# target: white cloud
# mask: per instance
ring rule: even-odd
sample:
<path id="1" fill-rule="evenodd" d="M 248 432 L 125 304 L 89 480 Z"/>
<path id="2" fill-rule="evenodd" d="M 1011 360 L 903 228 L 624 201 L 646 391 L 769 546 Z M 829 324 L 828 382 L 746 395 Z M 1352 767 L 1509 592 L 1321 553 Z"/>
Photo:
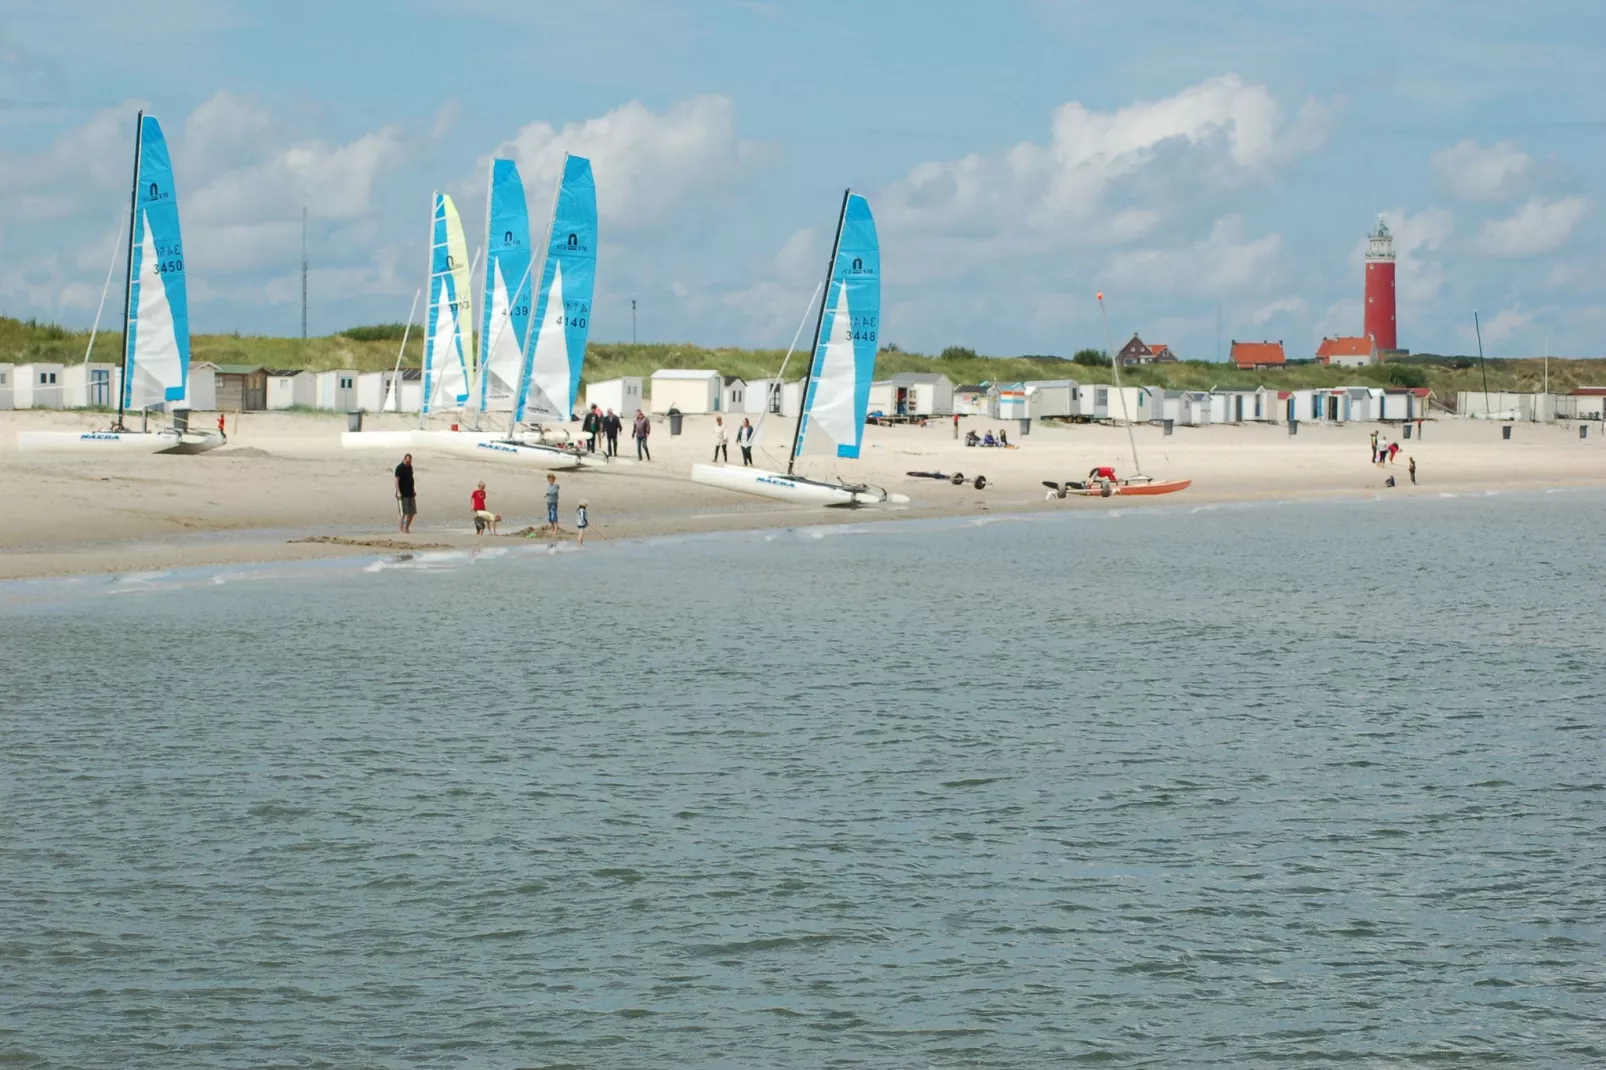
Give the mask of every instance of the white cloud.
<path id="1" fill-rule="evenodd" d="M 1482 335 L 1486 342 L 1506 342 L 1525 328 L 1533 320 L 1533 314 L 1515 309 L 1504 309 L 1481 324 Z"/>
<path id="2" fill-rule="evenodd" d="M 1047 143 L 1025 141 L 995 156 L 973 154 L 953 160 L 920 163 L 876 198 L 878 213 L 888 233 L 925 237 L 945 245 L 950 254 L 991 259 L 1037 249 L 1127 242 L 1153 230 L 1166 215 L 1212 191 L 1268 177 L 1295 156 L 1314 150 L 1325 142 L 1336 108 L 1309 100 L 1291 121 L 1266 87 L 1247 84 L 1233 74 L 1198 83 L 1168 98 L 1134 104 L 1111 112 L 1096 112 L 1075 101 L 1060 106 L 1052 115 Z M 922 252 L 920 260 L 931 263 L 935 257 Z"/>
<path id="3" fill-rule="evenodd" d="M 1475 139 L 1465 139 L 1457 144 L 1435 152 L 1430 162 L 1440 181 L 1455 196 L 1461 199 L 1479 201 L 1497 200 L 1516 194 L 1531 171 L 1533 160 L 1510 140 L 1483 147 Z"/>
<path id="4" fill-rule="evenodd" d="M 1246 237 L 1244 220 L 1241 216 L 1231 215 L 1217 220 L 1206 238 L 1190 246 L 1165 249 L 1145 249 L 1121 252 L 1112 257 L 1107 274 L 1111 286 L 1128 287 L 1135 291 L 1195 294 L 1218 294 L 1244 288 L 1264 280 L 1281 247 L 1281 236 L 1272 233 L 1253 239 Z"/>
<path id="5" fill-rule="evenodd" d="M 1305 315 L 1309 308 L 1308 302 L 1296 296 L 1276 300 L 1261 306 L 1253 311 L 1250 316 L 1250 323 L 1261 326 L 1276 317 L 1285 315 L 1299 317 Z"/>
<path id="6" fill-rule="evenodd" d="M 1589 202 L 1584 197 L 1575 196 L 1552 200 L 1530 198 L 1508 219 L 1485 222 L 1477 242 L 1477 249 L 1485 255 L 1496 258 L 1512 258 L 1530 256 L 1551 251 L 1563 245 L 1588 212 Z"/>
<path id="7" fill-rule="evenodd" d="M 607 230 L 649 227 L 669 221 L 687 202 L 702 196 L 711 208 L 714 194 L 766 160 L 767 152 L 762 144 L 737 135 L 733 102 L 723 96 L 703 96 L 674 105 L 664 114 L 655 113 L 638 102 L 627 103 L 601 116 L 558 128 L 546 122 L 529 123 L 497 151 L 516 160 L 522 177 L 532 193 L 532 206 L 548 202 L 567 152 L 590 158 L 596 178 L 599 213 Z M 532 207 L 532 217 L 545 214 Z"/>

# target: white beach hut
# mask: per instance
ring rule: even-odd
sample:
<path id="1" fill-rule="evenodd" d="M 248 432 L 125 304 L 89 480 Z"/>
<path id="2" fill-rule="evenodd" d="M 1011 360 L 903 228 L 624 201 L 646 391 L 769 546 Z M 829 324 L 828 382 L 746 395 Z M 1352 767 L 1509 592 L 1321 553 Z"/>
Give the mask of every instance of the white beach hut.
<path id="1" fill-rule="evenodd" d="M 644 383 L 642 377 L 620 377 L 587 384 L 585 391 L 585 406 L 588 411 L 595 404 L 605 412 L 610 409 L 623 418 L 632 417 L 636 411 L 644 408 Z"/>
<path id="2" fill-rule="evenodd" d="M 63 407 L 63 381 L 64 365 L 57 363 L 29 363 L 16 365 L 13 388 L 14 407 L 18 409 L 59 409 Z"/>
<path id="3" fill-rule="evenodd" d="M 217 394 L 217 379 L 218 365 L 212 362 L 191 360 L 186 378 L 186 396 L 182 407 L 192 411 L 218 411 Z"/>
<path id="4" fill-rule="evenodd" d="M 988 412 L 989 396 L 988 388 L 980 384 L 965 384 L 956 387 L 954 393 L 954 412 L 963 415 L 983 415 Z"/>
<path id="5" fill-rule="evenodd" d="M 723 376 L 721 382 L 720 411 L 731 413 L 740 413 L 745 411 L 747 384 L 742 378 L 735 376 Z"/>
<path id="6" fill-rule="evenodd" d="M 1149 418 L 1149 395 L 1144 387 L 1120 387 L 1096 385 L 1090 389 L 1094 396 L 1094 419 L 1123 423 L 1129 422 L 1136 423 L 1147 422 Z"/>
<path id="7" fill-rule="evenodd" d="M 358 374 L 355 369 L 340 369 L 315 373 L 314 407 L 323 410 L 342 412 L 356 411 L 357 394 L 356 385 Z"/>
<path id="8" fill-rule="evenodd" d="M 1032 410 L 1034 417 L 1071 417 L 1079 414 L 1079 384 L 1073 379 L 1025 381 L 1022 385 L 1029 398 L 1028 407 Z"/>
<path id="9" fill-rule="evenodd" d="M 121 378 L 119 365 L 107 362 L 88 362 L 65 366 L 61 378 L 63 408 L 115 408 L 118 403 Z"/>
<path id="10" fill-rule="evenodd" d="M 11 363 L 0 363 L 0 410 L 9 410 L 14 408 L 14 397 L 13 388 L 15 373 L 15 365 Z"/>
<path id="11" fill-rule="evenodd" d="M 316 378 L 311 372 L 295 369 L 275 369 L 267 371 L 266 400 L 267 409 L 271 411 L 314 407 L 316 399 Z"/>
<path id="12" fill-rule="evenodd" d="M 672 407 L 685 414 L 705 414 L 719 411 L 723 381 L 718 371 L 693 369 L 663 369 L 654 373 L 651 379 L 651 412 L 667 413 Z"/>

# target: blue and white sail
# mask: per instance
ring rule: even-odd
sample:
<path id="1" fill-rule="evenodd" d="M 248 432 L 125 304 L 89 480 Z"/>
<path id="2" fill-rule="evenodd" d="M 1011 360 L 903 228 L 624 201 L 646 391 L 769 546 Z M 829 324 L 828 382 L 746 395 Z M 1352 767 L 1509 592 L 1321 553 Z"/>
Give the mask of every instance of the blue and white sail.
<path id="1" fill-rule="evenodd" d="M 430 303 L 427 311 L 421 412 L 425 414 L 441 409 L 462 408 L 468 404 L 470 393 L 469 360 L 470 303 L 469 296 L 470 265 L 460 218 L 454 203 L 447 194 L 435 194 L 433 207 L 430 270 Z"/>
<path id="2" fill-rule="evenodd" d="M 555 204 L 514 412 L 515 423 L 533 416 L 565 420 L 571 416 L 582 370 L 594 288 L 598 225 L 595 186 L 589 159 L 567 155 Z"/>
<path id="3" fill-rule="evenodd" d="M 512 410 L 518 388 L 530 318 L 532 247 L 525 191 L 515 161 L 495 158 L 491 165 L 488 194 L 486 252 L 480 336 L 477 408 L 479 412 Z"/>
<path id="4" fill-rule="evenodd" d="M 846 196 L 816 341 L 815 353 L 795 452 L 801 455 L 808 432 L 817 429 L 835 444 L 838 458 L 859 457 L 877 353 L 880 306 L 880 267 L 878 239 L 870 207 L 863 196 L 851 193 Z"/>
<path id="5" fill-rule="evenodd" d="M 128 409 L 145 409 L 160 405 L 180 406 L 184 403 L 190 351 L 185 265 L 174 179 L 168 147 L 156 117 L 141 115 L 130 250 L 122 406 Z"/>

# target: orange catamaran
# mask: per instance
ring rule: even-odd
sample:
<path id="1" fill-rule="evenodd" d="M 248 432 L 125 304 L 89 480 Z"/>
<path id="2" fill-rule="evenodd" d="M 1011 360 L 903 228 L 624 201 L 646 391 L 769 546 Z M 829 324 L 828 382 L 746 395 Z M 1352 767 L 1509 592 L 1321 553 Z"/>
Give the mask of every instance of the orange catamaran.
<path id="1" fill-rule="evenodd" d="M 1121 402 L 1126 420 L 1133 461 L 1134 475 L 1118 479 L 1113 466 L 1100 466 L 1095 468 L 1084 481 L 1070 481 L 1063 483 L 1043 482 L 1050 490 L 1049 498 L 1063 498 L 1070 495 L 1111 497 L 1117 495 L 1159 495 L 1177 492 L 1185 489 L 1192 484 L 1190 479 L 1161 480 L 1142 473 L 1137 453 L 1130 415 L 1126 410 L 1126 396 L 1121 386 L 1119 362 L 1113 350 L 1102 292 L 1098 292 L 1097 297 L 1106 332 L 1107 352 L 1110 358 L 1115 390 Z"/>

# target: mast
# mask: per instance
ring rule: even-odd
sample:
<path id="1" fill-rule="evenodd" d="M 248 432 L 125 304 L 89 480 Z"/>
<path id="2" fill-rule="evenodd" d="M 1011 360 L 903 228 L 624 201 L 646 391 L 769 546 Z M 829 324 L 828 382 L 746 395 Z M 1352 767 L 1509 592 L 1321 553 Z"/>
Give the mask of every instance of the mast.
<path id="1" fill-rule="evenodd" d="M 1475 333 L 1477 338 L 1480 368 L 1482 375 L 1483 391 L 1485 398 L 1486 419 L 1492 417 L 1488 388 L 1486 367 L 1481 339 L 1481 328 L 1477 311 L 1474 310 Z"/>
<path id="2" fill-rule="evenodd" d="M 801 435 L 808 402 L 810 385 L 813 381 L 819 356 L 820 334 L 823 327 L 823 316 L 830 299 L 829 289 L 839 251 L 846 211 L 851 192 L 849 187 L 844 192 L 824 285 L 824 294 L 820 304 L 808 374 L 805 378 L 801 393 L 799 411 L 794 431 L 794 437 L 788 457 L 787 476 L 793 475 L 796 457 L 801 443 Z M 782 388 L 784 395 L 784 382 Z"/>
<path id="3" fill-rule="evenodd" d="M 487 251 L 481 283 L 481 306 L 488 318 L 492 303 L 491 299 L 493 284 L 489 251 L 491 247 L 492 200 L 496 162 L 494 155 L 489 162 L 487 168 L 485 247 Z M 477 430 L 480 417 L 486 413 L 488 405 L 486 393 L 488 389 L 488 380 L 485 369 L 489 356 L 489 348 L 492 343 L 489 330 L 481 330 L 482 337 L 476 353 L 476 381 L 470 395 L 479 394 L 475 425 Z"/>
<path id="4" fill-rule="evenodd" d="M 1114 385 L 1120 400 L 1128 431 L 1129 441 L 1134 463 L 1134 475 L 1143 475 L 1135 444 L 1135 436 L 1119 374 L 1119 361 L 1113 349 L 1107 313 L 1104 303 L 1102 292 L 1098 292 L 1097 297 L 1106 336 L 1107 353 L 1111 361 Z"/>
<path id="5" fill-rule="evenodd" d="M 119 387 L 119 402 L 116 426 L 121 429 L 129 387 L 128 376 L 128 327 L 129 323 L 134 249 L 134 233 L 137 210 L 140 156 L 142 148 L 143 122 L 143 108 L 136 118 L 136 138 L 133 173 L 131 184 L 128 241 L 125 281 L 124 316 L 122 335 L 122 346 L 123 356 Z"/>
<path id="6" fill-rule="evenodd" d="M 525 393 L 527 382 L 532 373 L 533 350 L 544 324 L 535 318 L 535 309 L 539 302 L 538 287 L 544 279 L 546 262 L 550 259 L 550 243 L 563 188 L 563 179 L 567 171 L 567 162 L 571 154 L 566 152 L 554 194 L 547 227 L 543 235 L 541 264 L 542 270 L 539 276 L 533 274 L 535 263 L 532 249 L 531 262 L 524 275 L 532 282 L 531 305 L 531 320 L 522 349 L 520 371 L 514 402 L 510 416 L 509 433 L 510 438 L 516 432 L 518 420 L 523 414 L 522 399 Z M 559 414 L 559 419 L 566 422 L 570 414 Z M 509 297 L 510 307 L 516 299 L 516 294 Z"/>

